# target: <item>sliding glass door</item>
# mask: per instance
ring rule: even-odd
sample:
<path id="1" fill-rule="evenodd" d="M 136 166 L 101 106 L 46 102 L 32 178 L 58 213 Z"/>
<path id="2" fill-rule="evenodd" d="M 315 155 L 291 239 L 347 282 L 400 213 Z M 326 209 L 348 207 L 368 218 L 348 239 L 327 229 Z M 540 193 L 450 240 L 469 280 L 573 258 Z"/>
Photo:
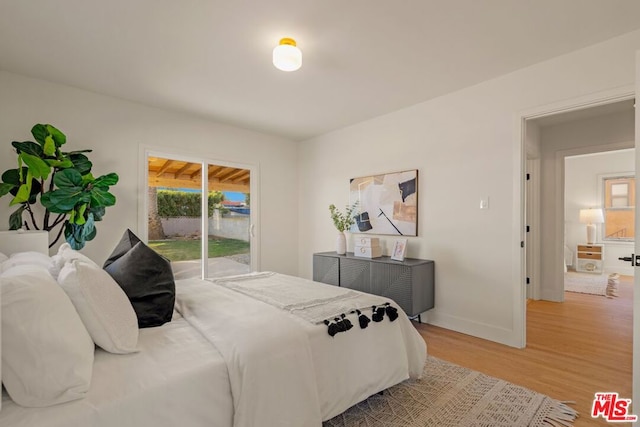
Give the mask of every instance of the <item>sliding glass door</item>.
<path id="1" fill-rule="evenodd" d="M 182 157 L 178 155 L 145 150 L 145 197 L 143 210 L 146 221 L 140 221 L 150 247 L 170 260 L 176 279 L 195 277 L 217 277 L 250 272 L 258 269 L 255 219 L 257 215 L 256 195 L 252 194 L 257 186 L 252 182 L 254 167 L 250 165 L 233 164 L 203 159 Z"/>

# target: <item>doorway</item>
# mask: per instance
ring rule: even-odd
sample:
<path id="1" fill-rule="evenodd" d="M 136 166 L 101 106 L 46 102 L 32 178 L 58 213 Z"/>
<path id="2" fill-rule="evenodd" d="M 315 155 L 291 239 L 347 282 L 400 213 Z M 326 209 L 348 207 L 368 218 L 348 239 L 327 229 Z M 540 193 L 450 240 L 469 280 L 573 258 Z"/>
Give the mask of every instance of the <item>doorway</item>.
<path id="1" fill-rule="evenodd" d="M 525 211 L 537 222 L 535 227 L 530 226 L 526 238 L 532 243 L 525 246 L 526 262 L 526 277 L 531 277 L 529 296 L 538 299 L 560 302 L 564 300 L 565 243 L 568 224 L 572 235 L 576 234 L 575 228 L 579 227 L 577 214 L 565 213 L 565 158 L 634 148 L 635 116 L 633 99 L 624 99 L 597 106 L 564 112 L 526 121 L 525 143 L 527 147 L 527 166 L 533 161 L 539 160 L 538 170 L 528 171 L 533 188 L 525 187 Z M 592 181 L 583 186 L 581 198 L 571 203 L 582 203 L 585 207 L 601 207 L 598 194 L 598 170 L 602 173 L 607 168 L 591 165 L 597 169 L 584 179 Z M 616 259 L 608 259 L 606 263 L 609 267 L 627 267 Z"/>
<path id="2" fill-rule="evenodd" d="M 258 269 L 258 258 L 255 228 L 257 214 L 255 172 L 253 166 L 181 156 L 175 153 L 163 153 L 146 150 L 144 157 L 144 183 L 145 193 L 141 229 L 150 247 L 171 261 L 175 279 L 195 277 L 207 278 L 247 273 Z"/>
<path id="3" fill-rule="evenodd" d="M 523 195 L 521 208 L 522 232 L 523 240 L 529 242 L 535 235 L 539 240 L 539 247 L 527 244 L 521 258 L 522 278 L 521 305 L 526 306 L 524 300 L 528 286 L 537 286 L 539 299 L 562 302 L 564 298 L 564 278 L 565 220 L 569 219 L 565 214 L 565 191 L 564 187 L 565 157 L 632 148 L 636 147 L 634 96 L 633 88 L 621 88 L 606 95 L 598 94 L 582 103 L 538 110 L 521 116 L 521 170 L 526 171 L 531 158 L 530 153 L 537 153 L 540 161 L 539 203 L 531 208 L 532 193 L 523 179 L 521 190 Z M 525 233 L 530 210 L 540 218 L 540 226 Z M 626 136 L 607 137 L 605 131 L 622 128 L 627 130 Z M 567 138 L 570 122 L 581 123 L 574 138 Z M 526 308 L 522 309 L 523 345 L 526 346 Z M 531 274 L 538 282 L 526 286 L 526 279 Z M 544 140 L 552 134 L 561 138 L 551 142 Z M 634 367 L 634 380 L 637 375 L 637 367 Z M 638 287 L 636 282 L 634 295 L 638 293 Z M 634 396 L 639 388 L 634 387 Z M 638 357 L 634 350 L 634 361 Z M 635 303 L 636 314 L 639 306 Z"/>

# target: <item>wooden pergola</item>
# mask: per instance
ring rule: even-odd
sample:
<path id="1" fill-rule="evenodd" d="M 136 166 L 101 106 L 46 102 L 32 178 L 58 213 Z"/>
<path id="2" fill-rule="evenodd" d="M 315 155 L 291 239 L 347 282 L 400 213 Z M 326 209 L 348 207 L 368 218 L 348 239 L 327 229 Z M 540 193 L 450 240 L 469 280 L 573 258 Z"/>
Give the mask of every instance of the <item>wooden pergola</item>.
<path id="1" fill-rule="evenodd" d="M 148 187 L 184 188 L 197 189 L 201 189 L 201 177 L 202 171 L 201 164 L 175 160 L 153 157 L 148 157 Z M 230 191 L 246 193 L 250 193 L 250 171 L 246 169 L 242 169 L 209 164 L 207 173 L 208 179 L 208 191 Z"/>

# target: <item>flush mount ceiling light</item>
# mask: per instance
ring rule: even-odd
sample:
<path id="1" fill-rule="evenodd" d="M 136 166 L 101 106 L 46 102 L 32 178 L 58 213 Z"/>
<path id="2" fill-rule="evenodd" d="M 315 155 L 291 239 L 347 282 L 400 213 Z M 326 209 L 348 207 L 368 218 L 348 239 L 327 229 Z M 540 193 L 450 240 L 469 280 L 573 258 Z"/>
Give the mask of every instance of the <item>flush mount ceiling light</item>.
<path id="1" fill-rule="evenodd" d="M 283 71 L 294 71 L 299 69 L 302 64 L 302 54 L 300 50 L 296 45 L 295 39 L 290 38 L 282 38 L 279 43 L 280 44 L 273 49 L 273 63 L 276 68 Z"/>

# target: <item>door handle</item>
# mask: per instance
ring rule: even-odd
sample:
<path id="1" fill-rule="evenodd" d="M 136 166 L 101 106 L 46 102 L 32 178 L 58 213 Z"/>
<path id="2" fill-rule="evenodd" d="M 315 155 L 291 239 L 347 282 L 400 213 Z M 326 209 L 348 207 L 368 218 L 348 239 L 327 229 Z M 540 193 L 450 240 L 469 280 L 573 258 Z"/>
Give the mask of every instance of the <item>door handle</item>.
<path id="1" fill-rule="evenodd" d="M 631 254 L 631 256 L 623 257 L 619 257 L 618 259 L 622 261 L 629 262 L 631 262 L 631 265 L 634 266 L 639 266 L 640 264 L 640 255 Z"/>
<path id="2" fill-rule="evenodd" d="M 252 237 L 255 237 L 255 225 L 253 224 L 251 224 L 249 229 L 250 233 L 251 238 Z"/>

